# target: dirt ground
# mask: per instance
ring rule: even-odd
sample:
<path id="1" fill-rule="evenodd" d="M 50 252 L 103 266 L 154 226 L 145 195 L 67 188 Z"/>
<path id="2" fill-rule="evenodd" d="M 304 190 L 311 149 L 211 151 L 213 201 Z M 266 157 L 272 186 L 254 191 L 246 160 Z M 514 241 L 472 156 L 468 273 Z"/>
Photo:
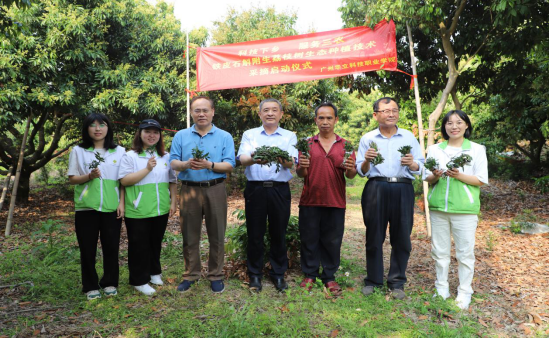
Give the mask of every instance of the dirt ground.
<path id="1" fill-rule="evenodd" d="M 480 324 L 496 337 L 532 337 L 538 329 L 547 329 L 549 316 L 549 233 L 535 235 L 513 234 L 505 228 L 513 218 L 523 210 L 530 209 L 537 215 L 539 222 L 548 222 L 548 194 L 542 195 L 528 182 L 490 180 L 492 185 L 482 188 L 482 212 L 476 235 L 476 262 L 474 282 L 474 302 L 469 311 L 477 316 Z M 73 221 L 69 213 L 73 208 L 72 197 L 61 194 L 60 190 L 49 188 L 33 193 L 28 204 L 15 207 L 13 237 L 27 238 L 37 223 L 51 218 L 64 220 L 70 225 Z M 426 230 L 424 214 L 417 205 L 412 236 L 413 249 L 408 268 L 408 288 L 432 289 L 435 278 L 434 264 L 430 254 L 431 246 Z M 365 235 L 360 206 L 358 200 L 349 200 L 346 214 L 345 255 L 355 265 L 365 266 Z M 228 197 L 228 224 L 238 223 L 232 212 L 237 209 L 245 209 L 241 191 L 234 189 Z M 301 191 L 299 180 L 293 180 L 292 187 L 293 192 L 292 215 L 298 215 L 298 202 Z M 456 260 L 453 259 L 449 279 L 452 291 L 456 291 L 458 283 Z M 168 231 L 179 235 L 178 216 L 173 216 L 169 222 Z M 8 203 L 0 212 L 2 235 L 8 212 Z M 387 268 L 391 248 L 387 239 L 384 248 Z M 300 275 L 299 268 L 290 269 L 289 275 Z M 122 248 L 127 245 L 124 230 Z M 0 247 L 0 251 L 8 251 L 11 249 Z"/>

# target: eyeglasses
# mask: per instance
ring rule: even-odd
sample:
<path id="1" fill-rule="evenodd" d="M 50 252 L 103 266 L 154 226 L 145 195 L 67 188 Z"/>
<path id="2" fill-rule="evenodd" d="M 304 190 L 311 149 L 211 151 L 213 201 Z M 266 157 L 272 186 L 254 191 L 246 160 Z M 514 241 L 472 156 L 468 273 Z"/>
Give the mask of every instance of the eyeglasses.
<path id="1" fill-rule="evenodd" d="M 382 114 L 389 115 L 391 113 L 396 114 L 394 115 L 398 115 L 399 113 L 399 109 L 386 109 L 384 110 L 374 111 L 378 113 L 384 113 Z"/>
<path id="2" fill-rule="evenodd" d="M 450 121 L 449 120 L 446 124 L 447 127 L 453 127 L 455 124 L 457 127 L 461 127 L 466 124 L 464 123 L 466 122 L 460 121 L 456 121 L 458 122 L 454 123 Z"/>

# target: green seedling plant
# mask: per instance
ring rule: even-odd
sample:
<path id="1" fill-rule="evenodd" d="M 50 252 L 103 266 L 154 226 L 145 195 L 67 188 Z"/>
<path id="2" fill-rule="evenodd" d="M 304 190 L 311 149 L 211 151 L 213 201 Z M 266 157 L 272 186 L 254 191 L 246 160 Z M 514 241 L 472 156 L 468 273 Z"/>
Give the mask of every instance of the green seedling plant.
<path id="1" fill-rule="evenodd" d="M 398 149 L 399 152 L 401 153 L 402 157 L 406 156 L 406 155 L 410 154 L 411 150 L 412 150 L 412 146 L 408 145 L 405 145 Z"/>
<path id="2" fill-rule="evenodd" d="M 376 157 L 371 161 L 374 166 L 378 165 L 383 163 L 385 159 L 383 157 L 379 152 Z M 369 144 L 369 147 L 374 149 L 378 152 L 379 151 L 378 148 L 377 144 L 373 141 L 372 140 Z"/>
<path id="3" fill-rule="evenodd" d="M 466 154 L 462 154 L 460 155 L 452 158 L 446 165 L 448 169 L 462 168 L 464 171 L 464 167 L 471 164 L 472 158 L 470 155 Z"/>
<path id="4" fill-rule="evenodd" d="M 344 166 L 344 165 L 349 157 L 350 157 L 354 150 L 353 144 L 351 142 L 345 141 L 344 146 L 344 153 L 345 151 L 343 162 L 342 161 L 342 166 Z"/>
<path id="5" fill-rule="evenodd" d="M 439 168 L 439 164 L 437 160 L 436 159 L 432 157 L 428 157 L 426 160 L 424 165 L 426 169 L 427 169 L 432 172 L 438 169 Z"/>
<path id="6" fill-rule="evenodd" d="M 93 160 L 91 164 L 89 165 L 89 169 L 93 170 L 94 169 L 98 168 L 101 163 L 105 162 L 105 159 L 101 156 L 99 152 L 95 151 L 97 152 L 94 152 L 96 160 Z"/>
<path id="7" fill-rule="evenodd" d="M 205 153 L 197 147 L 199 146 L 197 144 L 196 147 L 192 149 L 192 155 L 193 159 L 198 160 L 204 159 L 205 160 L 209 160 L 209 152 Z"/>
<path id="8" fill-rule="evenodd" d="M 303 138 L 299 140 L 298 141 L 296 145 L 295 144 L 296 149 L 300 152 L 305 156 L 307 157 L 311 156 L 309 154 L 310 147 L 312 143 L 310 138 Z"/>
<path id="9" fill-rule="evenodd" d="M 285 161 L 293 161 L 289 153 L 275 146 L 263 146 L 256 148 L 253 158 L 254 161 L 260 160 L 267 161 L 267 166 L 270 167 L 274 162 L 276 165 L 276 173 L 279 172 L 282 165 L 279 161 L 279 158 Z"/>
<path id="10" fill-rule="evenodd" d="M 156 144 L 152 145 L 146 149 L 146 152 L 149 153 L 150 156 L 153 157 L 155 153 L 156 149 Z"/>

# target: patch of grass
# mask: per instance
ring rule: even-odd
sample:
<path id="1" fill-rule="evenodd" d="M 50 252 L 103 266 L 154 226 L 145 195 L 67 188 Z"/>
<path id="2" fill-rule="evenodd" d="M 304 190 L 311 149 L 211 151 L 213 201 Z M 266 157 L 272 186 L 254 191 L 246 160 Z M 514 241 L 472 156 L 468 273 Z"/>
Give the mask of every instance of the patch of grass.
<path id="1" fill-rule="evenodd" d="M 24 312 L 9 316 L 12 320 L 2 331 L 5 336 L 32 336 L 34 329 L 45 326 L 48 336 L 87 337 L 91 336 L 160 337 L 327 337 L 337 329 L 337 337 L 475 337 L 480 329 L 474 315 L 462 314 L 450 300 L 433 299 L 429 293 L 419 289 L 407 291 L 410 299 L 403 301 L 388 300 L 384 289 L 367 298 L 360 293 L 364 269 L 353 259 L 342 259 L 337 278 L 345 277 L 346 288 L 341 298 L 327 299 L 321 286 L 315 286 L 310 295 L 297 287 L 301 277 L 289 278 L 290 289 L 280 295 L 264 278 L 264 290 L 258 295 L 250 294 L 240 280 L 232 279 L 226 280 L 226 291 L 220 295 L 211 294 L 209 281 L 202 279 L 185 294 L 175 291 L 184 268 L 181 252 L 181 237 L 167 232 L 161 260 L 166 285 L 158 288 L 155 296 L 147 297 L 137 293 L 128 283 L 128 265 L 121 265 L 120 273 L 119 296 L 87 302 L 81 292 L 79 254 L 76 238 L 66 224 L 54 232 L 50 241 L 50 229 L 28 241 L 18 238 L 3 239 L 4 248 L 15 248 L 0 255 L 0 278 L 5 286 L 31 280 L 34 286 L 18 285 L 16 294 L 7 293 L 3 298 L 3 306 L 9 306 L 0 314 L 22 309 L 12 304 L 16 301 L 32 303 L 26 307 L 58 307 L 51 313 Z M 100 251 L 98 251 L 98 275 L 102 275 Z M 120 252 L 121 262 L 128 253 Z M 440 315 L 448 314 L 451 318 Z"/>
<path id="2" fill-rule="evenodd" d="M 348 179 L 346 183 L 346 190 L 347 200 L 348 204 L 353 203 L 360 203 L 363 190 L 366 183 L 368 179 L 365 177 L 361 177 L 357 175 L 354 179 Z"/>

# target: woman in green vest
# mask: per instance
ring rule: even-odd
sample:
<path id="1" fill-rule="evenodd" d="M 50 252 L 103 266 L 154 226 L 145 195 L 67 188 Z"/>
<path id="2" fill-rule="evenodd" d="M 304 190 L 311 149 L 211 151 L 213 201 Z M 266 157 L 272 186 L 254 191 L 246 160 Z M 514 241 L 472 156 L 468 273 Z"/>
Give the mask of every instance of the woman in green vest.
<path id="1" fill-rule="evenodd" d="M 450 297 L 448 279 L 451 250 L 451 233 L 454 240 L 458 265 L 459 286 L 456 301 L 458 306 L 462 309 L 468 309 L 473 291 L 472 287 L 475 259 L 474 253 L 475 241 L 475 236 L 480 208 L 480 186 L 488 183 L 488 175 L 486 151 L 484 146 L 468 140 L 473 130 L 469 117 L 462 110 L 452 110 L 442 119 L 441 132 L 445 141 L 439 144 L 430 146 L 428 150 L 427 158 L 434 158 L 440 167 L 432 172 L 426 169 L 424 179 L 431 185 L 428 195 L 432 233 L 432 256 L 435 261 L 436 273 L 437 278 L 435 284 L 437 294 L 445 299 Z M 451 166 L 451 161 L 465 155 L 472 158 L 464 167 Z"/>
<path id="2" fill-rule="evenodd" d="M 83 289 L 89 301 L 101 297 L 100 291 L 101 287 L 106 296 L 113 296 L 117 294 L 119 274 L 118 256 L 121 224 L 124 213 L 124 193 L 119 190 L 118 172 L 121 158 L 125 153 L 125 149 L 115 144 L 113 138 L 113 126 L 109 118 L 99 113 L 93 113 L 84 119 L 82 130 L 82 142 L 71 150 L 69 161 L 69 167 L 68 171 L 69 183 L 75 185 L 74 195 L 75 209 L 75 228 L 81 256 L 81 270 Z M 103 276 L 99 282 L 95 266 L 98 237 L 101 241 L 103 256 Z"/>
<path id="3" fill-rule="evenodd" d="M 169 153 L 165 152 L 160 123 L 152 119 L 147 119 L 140 124 L 134 138 L 132 150 L 126 153 L 122 159 L 119 174 L 120 180 L 126 191 L 125 221 L 128 237 L 128 251 L 129 283 L 134 286 L 136 290 L 146 295 L 152 295 L 156 291 L 148 284 L 163 285 L 160 260 L 161 246 L 168 220 L 177 210 L 176 176 L 169 164 Z"/>

